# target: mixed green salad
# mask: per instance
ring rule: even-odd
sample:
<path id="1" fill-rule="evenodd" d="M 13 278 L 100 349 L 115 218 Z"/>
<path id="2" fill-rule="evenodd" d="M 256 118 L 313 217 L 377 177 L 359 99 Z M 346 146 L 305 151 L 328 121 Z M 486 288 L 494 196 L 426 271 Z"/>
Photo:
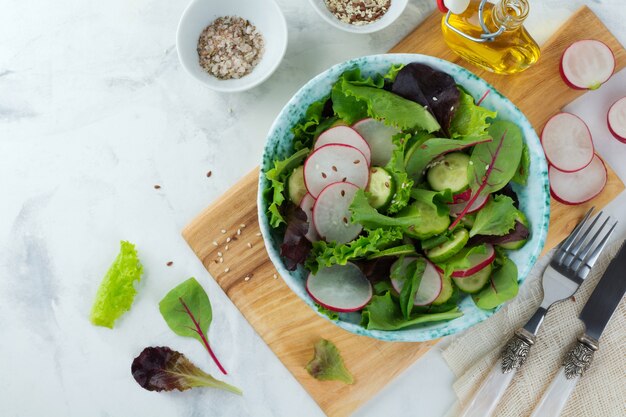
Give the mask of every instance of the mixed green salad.
<path id="1" fill-rule="evenodd" d="M 529 225 L 510 183 L 526 184 L 530 160 L 520 127 L 510 121 L 498 120 L 496 112 L 483 107 L 449 75 L 417 62 L 405 65 L 392 65 L 387 73 L 366 77 L 356 68 L 343 72 L 326 97 L 311 104 L 302 120 L 293 127 L 293 153 L 264 172 L 268 185 L 264 192 L 270 226 L 284 233 L 281 254 L 287 269 L 305 268 L 308 273 L 306 289 L 321 310 L 334 320 L 343 312 L 361 312 L 361 325 L 368 329 L 393 330 L 428 322 L 456 319 L 463 314 L 457 306 L 464 297 L 471 296 L 477 307 L 490 310 L 517 295 L 517 268 L 506 253 L 523 247 L 529 237 Z"/>

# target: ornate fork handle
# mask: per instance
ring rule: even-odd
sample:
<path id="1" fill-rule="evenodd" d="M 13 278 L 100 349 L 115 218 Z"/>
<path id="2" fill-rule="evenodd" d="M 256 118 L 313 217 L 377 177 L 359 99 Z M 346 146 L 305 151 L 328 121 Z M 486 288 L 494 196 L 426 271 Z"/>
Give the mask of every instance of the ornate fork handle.
<path id="1" fill-rule="evenodd" d="M 530 352 L 530 348 L 534 345 L 536 337 L 524 328 L 520 328 L 515 333 L 515 334 L 504 347 L 502 351 L 501 370 L 504 373 L 508 373 L 515 369 L 516 370 L 520 368 L 525 363 Z"/>

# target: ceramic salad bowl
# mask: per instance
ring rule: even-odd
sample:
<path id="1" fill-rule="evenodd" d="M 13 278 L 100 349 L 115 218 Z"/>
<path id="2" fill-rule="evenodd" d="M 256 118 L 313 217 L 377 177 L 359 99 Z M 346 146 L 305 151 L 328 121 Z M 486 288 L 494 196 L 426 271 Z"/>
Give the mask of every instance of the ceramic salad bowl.
<path id="1" fill-rule="evenodd" d="M 329 94 L 332 85 L 343 72 L 358 66 L 366 76 L 386 72 L 392 64 L 422 63 L 451 75 L 459 85 L 477 99 L 490 92 L 480 105 L 498 113 L 497 119 L 515 122 L 521 129 L 530 154 L 531 168 L 527 185 L 523 187 L 513 184 L 514 189 L 518 196 L 521 209 L 529 219 L 531 236 L 527 244 L 518 250 L 510 252 L 509 257 L 517 265 L 519 285 L 523 283 L 535 263 L 543 248 L 549 225 L 550 201 L 547 166 L 538 136 L 529 121 L 515 105 L 486 82 L 462 67 L 438 58 L 416 54 L 385 54 L 361 57 L 334 66 L 315 77 L 300 89 L 284 107 L 274 122 L 269 132 L 261 164 L 261 173 L 272 167 L 273 161 L 283 159 L 293 153 L 291 128 L 302 119 L 309 104 Z M 341 313 L 338 320 L 332 321 L 338 326 L 353 333 L 387 341 L 417 342 L 434 339 L 463 331 L 491 316 L 498 308 L 491 310 L 482 310 L 476 307 L 470 296 L 465 298 L 458 304 L 464 316 L 449 321 L 430 323 L 393 331 L 369 330 L 360 326 L 360 313 Z M 259 180 L 258 206 L 260 227 L 270 259 L 290 289 L 317 313 L 317 306 L 306 290 L 305 284 L 308 273 L 301 265 L 296 271 L 288 271 L 280 255 L 283 231 L 270 227 L 266 210 L 268 205 L 262 191 L 267 188 L 267 181 L 262 173 Z M 325 315 L 318 313 L 327 320 Z"/>

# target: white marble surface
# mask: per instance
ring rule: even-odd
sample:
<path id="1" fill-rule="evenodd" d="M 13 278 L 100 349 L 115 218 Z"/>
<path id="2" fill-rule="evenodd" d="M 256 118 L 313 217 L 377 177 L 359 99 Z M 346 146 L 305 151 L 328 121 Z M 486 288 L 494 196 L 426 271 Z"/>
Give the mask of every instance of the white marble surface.
<path id="1" fill-rule="evenodd" d="M 321 417 L 322 412 L 276 358 L 205 271 L 180 236 L 180 230 L 198 212 L 258 163 L 266 130 L 284 103 L 307 80 L 334 63 L 364 54 L 384 52 L 418 24 L 434 6 L 434 1 L 413 0 L 400 20 L 382 33 L 366 36 L 343 34 L 324 23 L 304 0 L 279 0 L 289 23 L 289 48 L 280 69 L 263 85 L 245 94 L 225 95 L 206 90 L 180 69 L 174 45 L 174 33 L 186 0 L 35 1 L 7 0 L 0 3 L 0 359 L 0 416 L 14 416 L 284 416 Z M 157 304 L 166 291 L 189 276 L 197 276 L 209 293 L 216 313 L 210 334 L 216 351 L 231 374 L 227 380 L 245 390 L 242 398 L 209 389 L 157 394 L 140 389 L 130 375 L 130 363 L 145 345 L 168 345 L 183 352 L 203 368 L 217 372 L 200 343 L 173 335 L 159 315 Z M 453 401 L 452 374 L 434 349 L 357 412 L 355 416 L 441 416 Z M 146 273 L 131 313 L 123 317 L 114 331 L 94 327 L 86 320 L 99 281 L 115 254 L 122 238 L 137 243 Z M 529 27 L 541 42 L 584 1 L 534 1 Z M 624 44 L 626 11 L 620 0 L 590 2 L 593 9 Z M 598 146 L 601 154 L 618 163 L 626 156 L 626 146 Z M 624 194 L 609 207 L 613 214 L 626 209 Z"/>

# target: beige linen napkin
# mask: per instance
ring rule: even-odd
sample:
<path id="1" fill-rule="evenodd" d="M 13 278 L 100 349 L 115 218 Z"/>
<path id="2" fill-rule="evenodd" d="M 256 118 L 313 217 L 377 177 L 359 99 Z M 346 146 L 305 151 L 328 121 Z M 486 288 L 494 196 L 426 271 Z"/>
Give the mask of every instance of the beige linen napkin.
<path id="1" fill-rule="evenodd" d="M 529 416 L 560 367 L 564 356 L 579 335 L 584 331 L 584 327 L 577 317 L 610 261 L 616 255 L 621 243 L 617 242 L 607 247 L 586 281 L 572 299 L 566 300 L 554 306 L 547 315 L 526 363 L 518 372 L 496 409 L 495 417 L 520 417 Z M 454 340 L 443 352 L 443 357 L 458 378 L 453 386 L 459 401 L 447 415 L 454 416 L 459 415 L 460 407 L 470 399 L 499 357 L 501 348 L 513 334 L 514 330 L 522 326 L 530 317 L 540 303 L 542 291 L 540 278 L 553 252 L 541 258 L 533 269 L 518 297 L 489 319 Z M 596 354 L 590 368 L 580 380 L 562 414 L 563 417 L 599 416 L 604 417 L 626 417 L 626 303 L 623 299 L 601 337 L 599 350 Z"/>

